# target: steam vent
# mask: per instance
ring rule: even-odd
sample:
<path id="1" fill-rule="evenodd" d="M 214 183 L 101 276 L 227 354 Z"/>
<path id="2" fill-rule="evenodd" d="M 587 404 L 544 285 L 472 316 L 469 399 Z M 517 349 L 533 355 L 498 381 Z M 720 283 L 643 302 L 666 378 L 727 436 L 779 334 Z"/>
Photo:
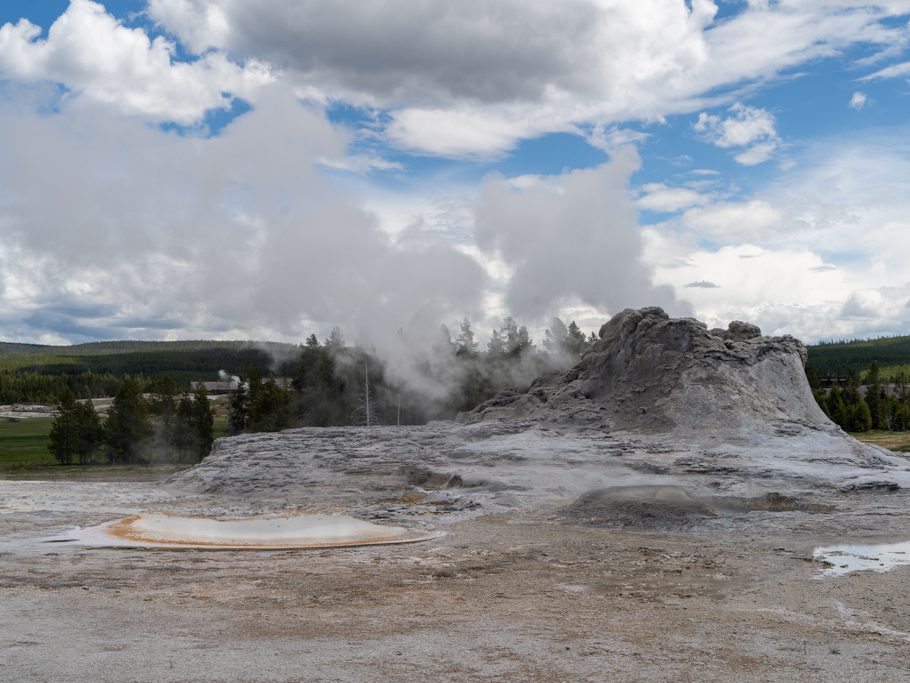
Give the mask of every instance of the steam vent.
<path id="1" fill-rule="evenodd" d="M 765 337 L 755 325 L 734 321 L 725 329 L 708 330 L 705 324 L 690 318 L 672 319 L 659 307 L 623 310 L 600 328 L 598 345 L 568 372 L 540 377 L 525 393 L 505 392 L 476 408 L 464 419 L 469 422 L 497 419 L 529 418 L 557 423 L 596 426 L 609 430 L 626 430 L 647 433 L 703 433 L 705 429 L 733 436 L 739 432 L 770 431 L 837 430 L 815 403 L 804 373 L 807 354 L 803 343 L 792 337 Z"/>

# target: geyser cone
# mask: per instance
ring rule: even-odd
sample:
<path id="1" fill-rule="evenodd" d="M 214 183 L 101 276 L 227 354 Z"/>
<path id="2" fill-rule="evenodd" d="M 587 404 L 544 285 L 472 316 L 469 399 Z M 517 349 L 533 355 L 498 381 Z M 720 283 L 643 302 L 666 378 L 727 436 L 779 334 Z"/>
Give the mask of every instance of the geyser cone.
<path id="1" fill-rule="evenodd" d="M 662 309 L 654 307 L 639 310 L 627 309 L 601 327 L 599 343 L 574 368 L 563 374 L 541 377 L 524 393 L 503 394 L 478 407 L 464 419 L 470 422 L 492 419 L 534 419 L 648 433 L 702 433 L 708 430 L 715 436 L 745 432 L 775 432 L 784 424 L 823 430 L 837 430 L 817 406 L 805 376 L 806 348 L 793 337 L 764 337 L 756 326 L 734 321 L 727 330 L 710 330 L 702 323 L 691 318 L 671 319 Z"/>

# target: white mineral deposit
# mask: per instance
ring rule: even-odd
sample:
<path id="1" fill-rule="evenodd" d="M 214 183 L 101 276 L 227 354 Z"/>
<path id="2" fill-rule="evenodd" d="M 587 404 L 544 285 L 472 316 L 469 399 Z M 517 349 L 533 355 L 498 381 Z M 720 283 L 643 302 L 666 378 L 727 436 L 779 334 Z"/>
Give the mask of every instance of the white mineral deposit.
<path id="1" fill-rule="evenodd" d="M 304 549 L 414 542 L 434 538 L 435 534 L 415 534 L 402 527 L 379 525 L 340 515 L 255 516 L 236 519 L 220 519 L 208 517 L 193 517 L 158 514 L 144 514 L 131 516 L 92 527 L 74 530 L 67 539 L 92 547 L 131 547 L 183 549 L 235 550 Z"/>

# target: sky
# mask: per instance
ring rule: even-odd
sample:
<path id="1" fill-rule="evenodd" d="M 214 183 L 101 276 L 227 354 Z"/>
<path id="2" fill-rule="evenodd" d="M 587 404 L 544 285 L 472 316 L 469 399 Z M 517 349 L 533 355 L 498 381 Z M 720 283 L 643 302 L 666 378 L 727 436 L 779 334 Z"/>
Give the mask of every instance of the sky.
<path id="1" fill-rule="evenodd" d="M 297 342 L 340 325 L 348 339 L 384 346 L 432 344 L 442 323 L 454 331 L 466 316 L 481 338 L 510 314 L 539 338 L 553 315 L 592 331 L 622 308 L 660 305 L 673 315 L 694 316 L 714 328 L 736 319 L 757 323 L 766 334 L 792 334 L 808 342 L 910 332 L 910 0 L 556 0 L 363 0 L 352 4 L 325 0 L 6 0 L 0 4 L 0 340 L 56 344 L 112 339 L 265 339 Z"/>

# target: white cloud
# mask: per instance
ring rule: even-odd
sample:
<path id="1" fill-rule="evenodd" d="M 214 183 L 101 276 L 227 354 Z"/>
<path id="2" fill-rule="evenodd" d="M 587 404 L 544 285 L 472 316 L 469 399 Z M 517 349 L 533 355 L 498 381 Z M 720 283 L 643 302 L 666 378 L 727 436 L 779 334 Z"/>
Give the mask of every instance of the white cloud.
<path id="1" fill-rule="evenodd" d="M 209 109 L 229 107 L 233 95 L 248 98 L 273 79 L 269 69 L 259 62 L 251 61 L 242 68 L 219 53 L 209 53 L 192 62 L 181 62 L 174 59 L 175 45 L 160 37 L 151 40 L 143 29 L 126 27 L 106 12 L 103 6 L 90 0 L 73 0 L 68 8 L 50 27 L 46 38 L 42 40 L 40 28 L 23 19 L 17 23 L 0 25 L 0 76 L 26 82 L 50 81 L 60 83 L 94 101 L 115 106 L 124 112 L 144 115 L 157 120 L 170 121 L 188 125 L 198 122 Z"/>
<path id="2" fill-rule="evenodd" d="M 863 81 L 882 79 L 896 78 L 910 75 L 910 61 L 901 63 L 890 65 L 862 78 Z"/>
<path id="3" fill-rule="evenodd" d="M 723 118 L 703 112 L 699 115 L 695 128 L 706 140 L 719 147 L 725 148 L 746 146 L 758 141 L 777 137 L 774 116 L 765 110 L 736 103 L 729 108 L 728 112 L 730 116 Z"/>
<path id="4" fill-rule="evenodd" d="M 770 235 L 777 234 L 786 229 L 781 212 L 769 202 L 759 199 L 753 199 L 745 202 L 717 202 L 704 207 L 693 208 L 685 212 L 681 220 L 682 224 L 700 235 L 719 243 L 751 242 L 755 241 L 760 243 L 766 241 Z"/>
<path id="5" fill-rule="evenodd" d="M 907 332 L 910 328 L 910 284 L 905 255 L 910 252 L 910 153 L 903 128 L 852 142 L 822 139 L 809 149 L 797 169 L 786 173 L 752 196 L 741 201 L 717 201 L 685 211 L 681 217 L 645 228 L 646 260 L 655 271 L 655 282 L 672 286 L 692 303 L 697 316 L 718 325 L 735 318 L 754 320 L 770 332 L 788 332 L 811 339 Z M 701 281 L 716 283 L 720 288 L 686 287 Z"/>
<path id="6" fill-rule="evenodd" d="M 386 132 L 390 140 L 401 147 L 432 154 L 450 157 L 494 156 L 513 148 L 521 139 L 542 133 L 548 126 L 536 127 L 529 120 L 518 125 L 513 121 L 488 117 L 479 112 L 470 112 L 440 109 L 408 109 L 394 114 Z"/>
<path id="7" fill-rule="evenodd" d="M 692 304 L 696 316 L 711 326 L 723 326 L 733 319 L 749 320 L 759 325 L 766 334 L 792 334 L 809 342 L 822 339 L 906 332 L 910 323 L 910 311 L 901 307 L 910 297 L 910 281 L 899 286 L 881 285 L 871 288 L 869 278 L 858 270 L 840 271 L 822 268 L 822 258 L 810 249 L 762 248 L 748 243 L 711 250 L 697 247 L 685 253 L 685 259 L 655 266 L 655 282 L 672 286 Z M 651 245 L 656 236 L 650 233 L 647 237 L 649 262 L 654 256 Z"/>
<path id="8" fill-rule="evenodd" d="M 728 116 L 724 118 L 704 112 L 700 113 L 694 127 L 704 140 L 721 148 L 747 147 L 733 157 L 738 163 L 749 166 L 765 162 L 773 156 L 780 144 L 774 116 L 769 111 L 736 103 L 728 109 Z"/>
<path id="9" fill-rule="evenodd" d="M 519 140 L 555 131 L 574 131 L 600 125 L 605 130 L 628 121 L 658 121 L 670 114 L 692 112 L 736 98 L 737 88 L 774 78 L 783 71 L 842 51 L 856 44 L 890 46 L 902 39 L 903 29 L 886 21 L 906 11 L 900 3 L 832 2 L 796 2 L 754 3 L 722 21 L 714 21 L 717 5 L 710 0 L 568 0 L 558 3 L 529 3 L 522 0 L 464 0 L 455 4 L 438 0 L 411 4 L 406 12 L 385 0 L 362 0 L 355 11 L 340 11 L 332 0 L 149 0 L 150 15 L 199 54 L 211 47 L 271 63 L 318 98 L 380 107 L 393 113 L 388 138 L 402 147 L 431 154 L 458 156 L 491 156 L 513 148 Z M 744 162 L 756 163 L 773 139 L 767 136 L 764 147 L 743 155 Z"/>
<path id="10" fill-rule="evenodd" d="M 867 96 L 863 92 L 859 91 L 855 91 L 852 95 L 849 103 L 849 107 L 856 110 L 862 109 L 867 103 Z"/>
<path id="11" fill-rule="evenodd" d="M 322 159 L 319 163 L 326 167 L 361 174 L 368 174 L 374 171 L 402 171 L 404 167 L 398 162 L 391 161 L 378 156 L 353 154 L 340 158 L 334 158 Z"/>
<path id="12" fill-rule="evenodd" d="M 474 260 L 444 243 L 394 245 L 359 199 L 342 191 L 317 171 L 324 159 L 344 159 L 349 132 L 328 122 L 321 112 L 303 107 L 284 89 L 263 91 L 256 109 L 234 120 L 216 137 L 205 139 L 168 133 L 100 106 L 66 107 L 52 115 L 38 115 L 30 104 L 0 104 L 0 272 L 6 276 L 0 310 L 0 328 L 5 338 L 33 338 L 49 332 L 72 339 L 182 336 L 299 339 L 313 330 L 323 334 L 334 324 L 342 324 L 349 335 L 402 328 L 417 314 L 431 320 L 476 306 L 487 280 Z"/>
<path id="13" fill-rule="evenodd" d="M 769 160 L 775 153 L 778 149 L 779 145 L 777 141 L 768 141 L 756 144 L 740 153 L 734 155 L 734 160 L 741 165 L 750 166 L 761 164 Z"/>
<path id="14" fill-rule="evenodd" d="M 660 183 L 650 183 L 642 186 L 644 194 L 638 201 L 639 207 L 648 210 L 660 212 L 674 212 L 708 203 L 709 199 L 697 191 L 681 187 L 669 187 Z"/>
<path id="15" fill-rule="evenodd" d="M 606 152 L 610 153 L 620 147 L 640 143 L 648 139 L 649 135 L 643 132 L 617 126 L 606 126 L 597 123 L 585 137 L 586 141 L 592 146 Z"/>
<path id="16" fill-rule="evenodd" d="M 888 313 L 888 309 L 891 308 L 880 290 L 859 290 L 850 294 L 841 309 L 841 315 L 846 318 L 874 319 L 882 317 Z"/>
<path id="17" fill-rule="evenodd" d="M 688 306 L 676 300 L 670 288 L 653 286 L 651 270 L 643 263 L 643 245 L 634 204 L 628 186 L 629 178 L 640 164 L 634 148 L 625 148 L 615 154 L 611 162 L 596 168 L 570 172 L 518 187 L 502 178 L 491 178 L 484 185 L 476 205 L 476 233 L 478 245 L 485 253 L 497 255 L 512 271 L 505 290 L 505 303 L 513 314 L 527 318 L 543 319 L 559 312 L 563 306 L 583 304 L 606 314 L 629 306 L 662 305 L 677 313 L 688 313 Z"/>

